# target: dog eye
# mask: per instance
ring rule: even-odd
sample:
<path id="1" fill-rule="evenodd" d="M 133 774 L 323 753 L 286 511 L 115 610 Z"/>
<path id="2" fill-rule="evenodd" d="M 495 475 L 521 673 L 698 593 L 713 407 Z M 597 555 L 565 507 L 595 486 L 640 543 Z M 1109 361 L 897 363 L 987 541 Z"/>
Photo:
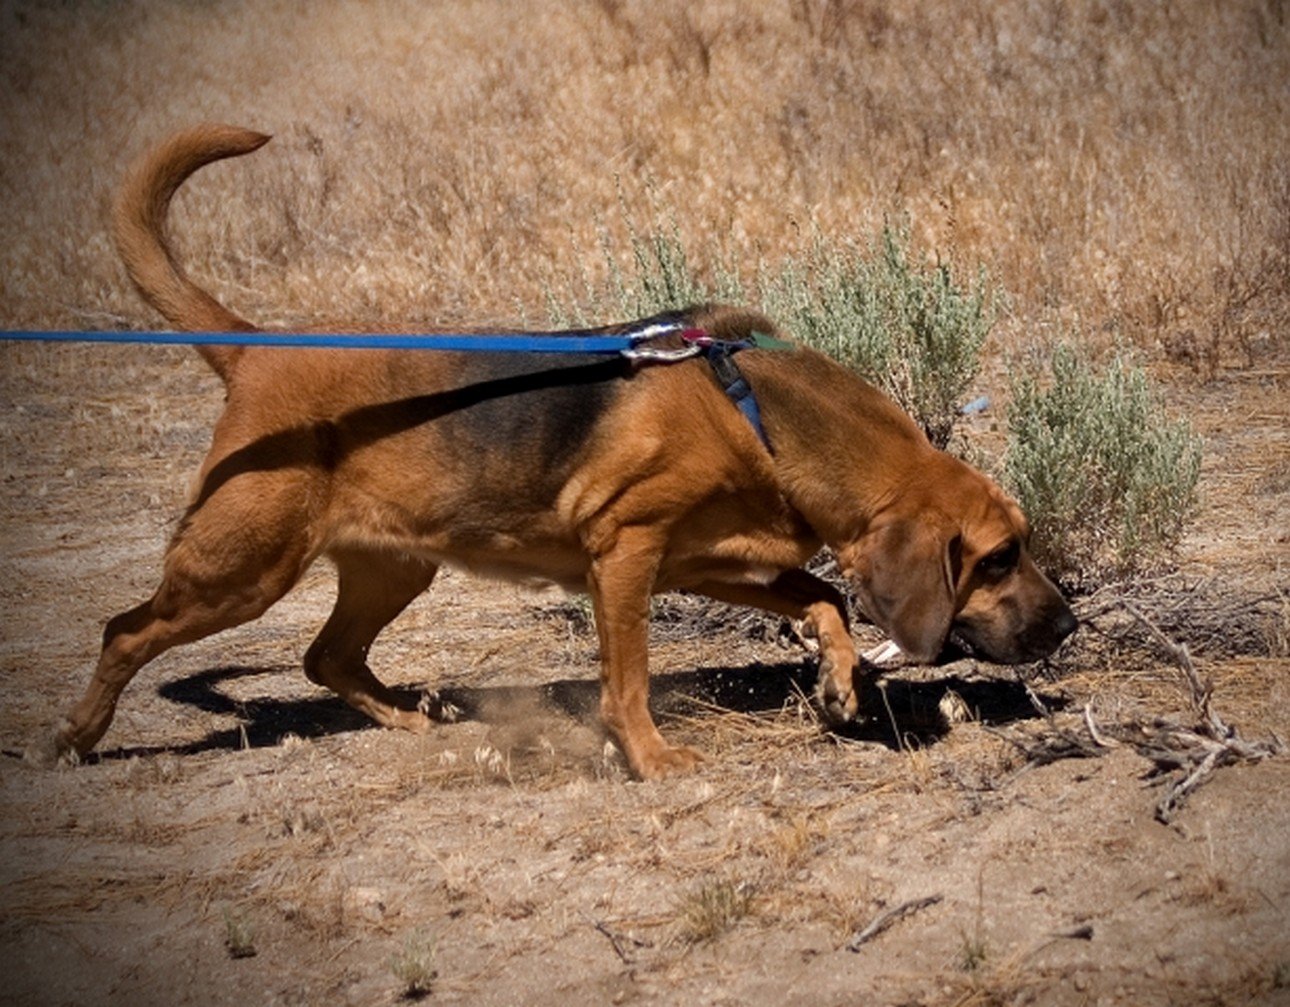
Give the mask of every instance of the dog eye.
<path id="1" fill-rule="evenodd" d="M 1000 576 L 1009 572 L 1016 566 L 1020 555 L 1020 544 L 1014 540 L 984 557 L 978 564 L 979 568 L 988 575 Z"/>

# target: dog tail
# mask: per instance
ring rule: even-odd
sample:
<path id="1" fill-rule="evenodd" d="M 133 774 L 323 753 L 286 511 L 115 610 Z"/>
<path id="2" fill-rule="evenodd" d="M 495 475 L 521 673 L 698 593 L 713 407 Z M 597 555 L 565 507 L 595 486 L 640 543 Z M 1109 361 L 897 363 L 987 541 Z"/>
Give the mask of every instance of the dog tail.
<path id="1" fill-rule="evenodd" d="M 113 229 L 116 246 L 130 277 L 145 300 L 179 331 L 257 331 L 257 327 L 224 307 L 189 278 L 175 258 L 166 235 L 166 220 L 171 198 L 184 181 L 198 169 L 216 160 L 252 153 L 271 138 L 267 135 L 231 126 L 207 124 L 179 132 L 140 158 L 131 168 L 116 198 L 113 214 Z M 197 350 L 227 385 L 243 348 L 232 346 L 198 346 Z"/>

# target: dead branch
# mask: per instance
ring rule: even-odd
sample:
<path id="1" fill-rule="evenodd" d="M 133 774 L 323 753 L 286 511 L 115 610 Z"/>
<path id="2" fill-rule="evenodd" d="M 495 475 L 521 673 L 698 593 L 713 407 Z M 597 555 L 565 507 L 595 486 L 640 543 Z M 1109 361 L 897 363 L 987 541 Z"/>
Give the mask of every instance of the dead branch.
<path id="1" fill-rule="evenodd" d="M 1199 721 L 1195 728 L 1188 728 L 1158 717 L 1150 729 L 1139 729 L 1140 738 L 1131 742 L 1140 754 L 1154 762 L 1160 772 L 1178 771 L 1179 775 L 1157 803 L 1155 817 L 1164 824 L 1169 824 L 1186 799 L 1220 766 L 1240 761 L 1259 761 L 1283 749 L 1277 738 L 1267 742 L 1251 742 L 1239 737 L 1236 729 L 1226 724 L 1211 705 L 1213 689 L 1212 681 L 1200 679 L 1185 644 L 1176 643 L 1127 599 L 1123 606 L 1170 655 L 1183 673 L 1188 686 L 1192 709 Z"/>
<path id="2" fill-rule="evenodd" d="M 855 952 L 865 943 L 877 936 L 899 920 L 930 906 L 937 904 L 943 900 L 943 895 L 938 894 L 908 901 L 881 913 L 853 937 L 847 946 L 848 950 Z"/>
<path id="3" fill-rule="evenodd" d="M 1104 749 L 1112 747 L 1109 742 L 1101 735 L 1097 728 L 1093 718 L 1091 707 L 1091 703 L 1086 703 L 1083 710 L 1083 717 L 1086 728 L 1095 745 Z"/>
<path id="4" fill-rule="evenodd" d="M 1207 720 L 1213 717 L 1212 725 L 1225 734 L 1228 730 L 1217 717 L 1211 714 L 1209 707 L 1209 701 L 1212 694 L 1212 682 L 1207 680 L 1202 682 L 1196 671 L 1186 644 L 1177 643 L 1170 638 L 1132 602 L 1124 599 L 1123 604 L 1124 609 L 1139 622 L 1173 659 L 1184 675 L 1188 685 L 1193 708 Z"/>
<path id="5" fill-rule="evenodd" d="M 634 965 L 634 960 L 623 947 L 623 942 L 630 943 L 634 948 L 643 949 L 652 947 L 651 943 L 628 935 L 621 935 L 614 932 L 604 921 L 595 919 L 583 912 L 584 918 L 600 933 L 608 939 L 615 953 L 625 965 Z"/>
<path id="6" fill-rule="evenodd" d="M 990 727 L 985 728 L 990 733 L 1001 738 L 1019 750 L 1030 766 L 1043 766 L 1066 759 L 1077 758 L 1094 758 L 1105 754 L 1105 749 L 1096 739 L 1091 744 L 1078 734 L 1051 723 L 1050 729 L 1034 737 L 1020 736 Z"/>

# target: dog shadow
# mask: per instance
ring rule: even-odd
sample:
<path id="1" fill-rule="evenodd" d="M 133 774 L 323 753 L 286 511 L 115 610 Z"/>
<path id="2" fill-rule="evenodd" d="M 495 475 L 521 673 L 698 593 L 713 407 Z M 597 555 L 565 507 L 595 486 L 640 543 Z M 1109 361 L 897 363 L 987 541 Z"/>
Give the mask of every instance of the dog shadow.
<path id="1" fill-rule="evenodd" d="M 236 717 L 235 726 L 217 729 L 202 738 L 179 745 L 124 748 L 99 752 L 98 759 L 113 759 L 162 754 L 189 755 L 207 752 L 276 747 L 288 735 L 311 739 L 376 728 L 369 719 L 331 694 L 285 699 L 268 696 L 237 700 L 223 691 L 229 683 L 257 676 L 292 673 L 286 668 L 232 666 L 209 669 L 159 686 L 161 698 L 211 714 Z M 948 734 L 952 722 L 943 711 L 946 699 L 956 696 L 971 718 L 994 726 L 1039 717 L 1025 685 L 1014 678 L 965 678 L 954 672 L 929 680 L 915 680 L 870 672 L 861 683 L 861 708 L 854 722 L 831 730 L 846 739 L 883 745 L 892 749 L 932 746 Z M 769 716 L 812 695 L 816 674 L 812 661 L 701 668 L 652 676 L 651 709 L 662 724 L 681 716 L 697 720 L 726 711 Z M 438 691 L 439 700 L 456 708 L 459 719 L 494 725 L 513 723 L 516 717 L 546 716 L 595 727 L 600 689 L 595 679 L 566 679 L 535 686 L 448 686 Z M 415 708 L 421 690 L 405 687 L 393 689 L 402 707 Z M 1041 695 L 1040 699 L 1050 710 L 1063 707 L 1061 696 Z"/>

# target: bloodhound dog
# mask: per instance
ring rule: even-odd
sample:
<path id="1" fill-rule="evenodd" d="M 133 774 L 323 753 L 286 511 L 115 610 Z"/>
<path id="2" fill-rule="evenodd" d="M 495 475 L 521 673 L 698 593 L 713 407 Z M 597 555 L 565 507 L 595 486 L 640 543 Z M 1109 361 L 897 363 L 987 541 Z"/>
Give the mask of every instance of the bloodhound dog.
<path id="1" fill-rule="evenodd" d="M 182 521 L 168 546 L 160 586 L 150 599 L 107 622 L 102 652 L 86 692 L 35 756 L 75 762 L 105 735 L 123 688 L 144 664 L 173 647 L 257 618 L 282 597 L 320 555 L 332 559 L 340 576 L 335 609 L 304 657 L 305 674 L 381 724 L 421 733 L 431 724 L 425 711 L 404 707 L 367 666 L 366 654 L 376 635 L 430 584 L 443 563 L 502 577 L 544 581 L 591 594 L 600 647 L 601 718 L 638 778 L 653 779 L 692 769 L 699 753 L 664 740 L 648 710 L 647 624 L 652 594 L 681 589 L 799 619 L 820 646 L 818 699 L 829 720 L 843 723 L 857 712 L 856 658 L 842 596 L 801 566 L 824 545 L 831 548 L 869 617 L 915 661 L 933 661 L 951 638 L 991 662 L 1024 663 L 1049 655 L 1076 626 L 1071 610 L 1027 553 L 1028 524 L 1016 504 L 980 472 L 936 449 L 892 401 L 852 372 L 811 349 L 788 344 L 770 320 L 750 310 L 704 305 L 601 332 L 660 330 L 660 347 L 682 347 L 681 331 L 707 345 L 747 347 L 723 360 L 758 406 L 755 424 L 733 401 L 710 355 L 663 363 L 621 357 L 206 345 L 198 350 L 227 386 L 227 401 Z M 128 174 L 113 211 L 116 245 L 142 297 L 180 331 L 259 331 L 189 280 L 167 244 L 164 227 L 171 196 L 194 171 L 214 160 L 253 152 L 269 138 L 247 130 L 208 124 L 179 133 L 143 157 Z"/>

